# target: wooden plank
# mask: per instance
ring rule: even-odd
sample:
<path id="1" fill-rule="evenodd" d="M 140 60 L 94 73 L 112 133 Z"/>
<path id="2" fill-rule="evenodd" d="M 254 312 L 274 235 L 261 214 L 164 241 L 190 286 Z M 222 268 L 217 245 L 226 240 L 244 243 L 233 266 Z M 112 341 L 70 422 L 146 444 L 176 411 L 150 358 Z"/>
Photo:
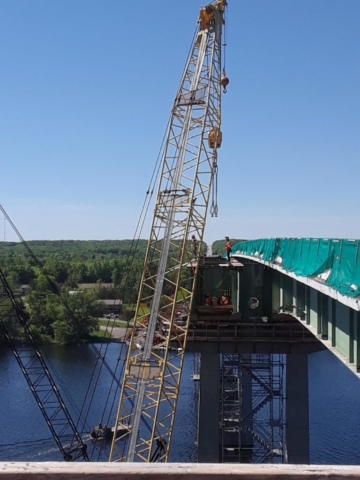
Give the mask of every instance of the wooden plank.
<path id="1" fill-rule="evenodd" d="M 360 466 L 284 465 L 208 464 L 154 464 L 110 463 L 60 463 L 53 462 L 31 463 L 15 463 L 5 462 L 0 464 L 0 480 L 84 480 L 88 479 L 147 480 L 224 480 L 224 478 L 231 480 L 322 480 L 327 477 L 333 480 L 351 480 L 360 479 Z"/>

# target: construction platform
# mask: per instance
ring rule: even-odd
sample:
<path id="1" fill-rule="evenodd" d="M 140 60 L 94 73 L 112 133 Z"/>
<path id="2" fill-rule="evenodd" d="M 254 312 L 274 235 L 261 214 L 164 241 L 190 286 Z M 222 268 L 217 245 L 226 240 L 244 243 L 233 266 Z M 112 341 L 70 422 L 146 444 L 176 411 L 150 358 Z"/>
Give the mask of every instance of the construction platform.
<path id="1" fill-rule="evenodd" d="M 265 322 L 260 319 L 251 322 L 247 321 L 215 320 L 199 321 L 191 325 L 188 333 L 187 350 L 202 353 L 312 353 L 317 351 L 324 350 L 323 346 L 316 336 L 311 333 L 301 321 L 289 315 L 286 320 L 277 322 L 273 321 L 269 321 Z"/>

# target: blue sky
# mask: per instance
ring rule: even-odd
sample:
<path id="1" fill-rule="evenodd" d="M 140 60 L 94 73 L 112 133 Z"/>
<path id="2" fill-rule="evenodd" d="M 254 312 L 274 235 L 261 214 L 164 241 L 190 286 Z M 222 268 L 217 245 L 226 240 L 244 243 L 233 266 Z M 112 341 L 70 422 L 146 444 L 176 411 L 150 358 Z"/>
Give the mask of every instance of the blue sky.
<path id="1" fill-rule="evenodd" d="M 0 0 L 0 202 L 26 239 L 125 239 L 133 236 L 196 25 L 199 8 L 206 3 L 200 0 L 183 0 L 179 2 L 140 0 L 133 2 L 122 0 Z M 219 218 L 208 218 L 204 240 L 209 242 L 223 237 L 252 238 L 281 236 L 298 237 L 307 236 L 360 238 L 359 190 L 360 150 L 360 0 L 228 0 L 226 68 L 230 81 L 227 94 L 223 96 L 223 145 L 219 153 Z M 141 237 L 146 239 L 150 231 L 146 227 Z M 7 229 L 7 241 L 16 237 Z"/>

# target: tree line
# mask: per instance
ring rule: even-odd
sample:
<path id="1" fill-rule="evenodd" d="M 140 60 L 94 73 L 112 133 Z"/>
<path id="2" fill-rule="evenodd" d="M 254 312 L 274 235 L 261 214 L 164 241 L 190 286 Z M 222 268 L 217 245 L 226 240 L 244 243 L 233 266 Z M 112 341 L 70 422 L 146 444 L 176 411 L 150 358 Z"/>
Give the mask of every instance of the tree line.
<path id="1" fill-rule="evenodd" d="M 33 255 L 19 242 L 0 242 L 0 266 L 28 317 L 32 332 L 37 339 L 43 342 L 56 342 L 66 344 L 89 340 L 91 334 L 98 330 L 98 318 L 101 314 L 99 299 L 121 298 L 128 304 L 136 304 L 147 244 L 147 240 L 140 240 L 135 244 L 130 240 L 84 241 L 62 241 L 32 241 L 26 242 Z M 93 283 L 97 286 L 89 291 L 73 294 L 80 283 Z M 11 311 L 8 304 L 3 301 L 0 305 L 0 312 L 4 320 L 4 311 Z M 220 254 L 220 247 L 223 251 L 224 241 L 216 241 L 213 245 Z M 9 312 L 7 322 L 8 328 L 14 323 Z M 23 287 L 29 285 L 29 292 L 25 297 Z M 112 288 L 103 288 L 102 283 L 113 284 Z M 201 251 L 206 251 L 205 243 Z"/>

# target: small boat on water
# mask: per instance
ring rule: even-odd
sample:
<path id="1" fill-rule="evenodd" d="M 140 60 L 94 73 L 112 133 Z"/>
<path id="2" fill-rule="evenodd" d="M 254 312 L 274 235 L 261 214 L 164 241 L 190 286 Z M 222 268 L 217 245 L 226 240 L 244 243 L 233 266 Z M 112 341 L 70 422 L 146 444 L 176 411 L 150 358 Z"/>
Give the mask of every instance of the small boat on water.
<path id="1" fill-rule="evenodd" d="M 105 425 L 106 426 L 102 426 L 101 424 L 95 427 L 94 427 L 90 434 L 93 439 L 113 440 L 112 439 L 116 430 L 116 438 L 117 438 L 129 432 L 130 428 L 124 425 L 118 425 L 116 429 L 115 427 L 110 428 Z"/>

